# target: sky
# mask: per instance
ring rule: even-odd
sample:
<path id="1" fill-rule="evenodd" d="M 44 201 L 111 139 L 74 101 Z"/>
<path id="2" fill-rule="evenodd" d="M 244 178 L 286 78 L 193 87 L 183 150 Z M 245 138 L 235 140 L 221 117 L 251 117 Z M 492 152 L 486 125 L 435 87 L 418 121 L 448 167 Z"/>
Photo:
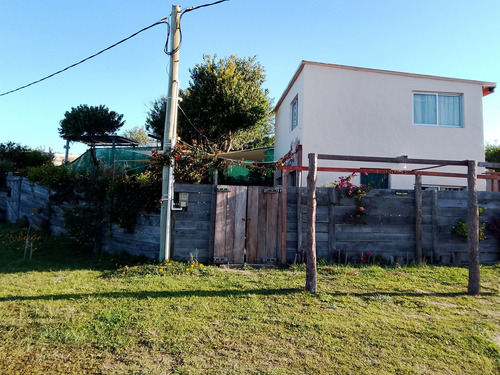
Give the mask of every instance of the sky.
<path id="1" fill-rule="evenodd" d="M 200 8 L 185 14 L 182 19 L 182 45 L 180 50 L 179 73 L 180 87 L 184 89 L 189 85 L 190 69 L 203 61 L 203 54 L 216 55 L 221 58 L 234 54 L 244 58 L 254 56 L 267 72 L 265 85 L 274 103 L 278 101 L 302 60 L 378 69 L 500 83 L 500 0 L 406 0 L 312 0 L 308 1 L 284 0 L 231 0 L 214 6 Z M 10 141 L 47 151 L 64 152 L 65 141 L 59 136 L 58 129 L 65 112 L 81 104 L 106 106 L 111 110 L 124 115 L 125 124 L 122 130 L 144 125 L 151 102 L 166 93 L 168 56 L 163 52 L 168 26 L 163 23 L 86 62 L 40 83 L 4 96 L 0 96 L 0 144 Z M 174 3 L 184 8 L 215 2 L 211 0 L 200 1 L 128 0 L 0 0 L 0 94 L 40 79 L 96 53 L 165 17 L 169 17 Z M 484 129 L 485 142 L 500 143 L 500 89 L 483 99 Z M 85 151 L 86 145 L 72 143 L 70 152 L 77 154 Z"/>

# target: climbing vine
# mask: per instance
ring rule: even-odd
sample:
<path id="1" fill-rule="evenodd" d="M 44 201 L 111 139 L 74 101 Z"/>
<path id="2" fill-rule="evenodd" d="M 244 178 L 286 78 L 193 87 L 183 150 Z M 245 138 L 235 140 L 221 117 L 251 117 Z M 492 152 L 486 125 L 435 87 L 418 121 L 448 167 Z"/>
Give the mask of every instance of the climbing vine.
<path id="1" fill-rule="evenodd" d="M 233 160 L 220 157 L 220 151 L 215 149 L 210 152 L 206 151 L 203 147 L 197 144 L 192 145 L 182 142 L 176 144 L 174 148 L 165 153 L 155 150 L 152 151 L 152 163 L 149 168 L 156 176 L 161 176 L 164 165 L 171 165 L 175 163 L 174 176 L 175 181 L 181 183 L 212 183 L 213 173 L 215 170 L 219 170 L 219 175 L 222 176 L 224 171 L 233 166 L 238 166 L 246 168 L 250 171 L 254 181 L 265 180 L 264 176 L 268 176 L 276 170 L 276 164 L 272 163 L 249 163 L 242 160 Z"/>
<path id="2" fill-rule="evenodd" d="M 133 232 L 138 216 L 143 212 L 155 212 L 159 210 L 162 186 L 162 171 L 164 165 L 171 165 L 175 160 L 174 179 L 180 183 L 211 183 L 213 170 L 223 171 L 230 166 L 243 166 L 249 169 L 256 179 L 269 174 L 276 166 L 253 164 L 220 158 L 217 150 L 211 154 L 199 146 L 180 143 L 174 148 L 165 153 L 153 149 L 150 165 L 141 174 L 126 170 L 118 174 L 110 168 L 101 167 L 94 171 L 76 172 L 69 165 L 57 167 L 49 164 L 27 169 L 26 175 L 31 182 L 44 185 L 51 189 L 51 204 L 65 206 L 64 211 L 65 227 L 69 234 L 83 245 L 94 243 L 94 252 L 99 245 L 100 237 L 112 228 L 111 223 L 115 223 L 128 232 Z"/>
<path id="3" fill-rule="evenodd" d="M 356 176 L 355 172 L 345 177 L 341 177 L 329 186 L 333 187 L 337 193 L 338 205 L 344 197 L 349 198 L 354 200 L 356 208 L 345 215 L 345 221 L 354 224 L 366 224 L 366 207 L 363 200 L 369 190 L 368 185 L 356 185 L 351 180 Z"/>

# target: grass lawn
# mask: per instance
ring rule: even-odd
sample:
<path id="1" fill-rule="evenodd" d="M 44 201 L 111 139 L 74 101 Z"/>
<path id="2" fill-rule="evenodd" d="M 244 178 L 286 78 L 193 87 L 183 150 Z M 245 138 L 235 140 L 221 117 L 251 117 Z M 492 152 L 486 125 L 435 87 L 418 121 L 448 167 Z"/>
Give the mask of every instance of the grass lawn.
<path id="1" fill-rule="evenodd" d="M 95 257 L 78 253 L 74 246 L 64 238 L 37 236 L 32 260 L 23 260 L 24 230 L 18 226 L 2 223 L 0 229 L 0 374 L 357 374 L 500 374 L 500 265 L 481 266 L 482 295 L 474 297 L 466 295 L 468 273 L 466 268 L 437 266 L 408 267 L 352 266 L 322 265 L 318 268 L 318 293 L 314 295 L 304 291 L 306 269 L 302 266 L 272 269 L 221 269 L 192 262 L 153 264 L 136 259 L 116 256 Z"/>

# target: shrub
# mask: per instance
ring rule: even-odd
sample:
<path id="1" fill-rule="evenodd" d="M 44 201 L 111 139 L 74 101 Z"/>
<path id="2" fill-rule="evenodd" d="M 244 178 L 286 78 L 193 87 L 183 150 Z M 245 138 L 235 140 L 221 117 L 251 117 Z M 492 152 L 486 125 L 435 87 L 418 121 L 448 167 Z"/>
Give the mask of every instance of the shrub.
<path id="1" fill-rule="evenodd" d="M 457 224 L 452 228 L 452 230 L 456 237 L 464 241 L 466 241 L 468 236 L 468 232 L 467 223 L 464 219 L 459 219 Z M 486 222 L 484 222 L 479 224 L 479 240 L 481 241 L 486 239 L 485 235 L 484 230 L 486 227 Z"/>
<path id="2" fill-rule="evenodd" d="M 45 164 L 51 164 L 53 159 L 53 155 L 39 150 L 34 150 L 13 142 L 8 142 L 6 143 L 0 143 L 0 188 L 5 187 L 6 183 L 5 175 L 9 172 L 18 172 L 22 173 L 25 168 L 41 166 Z"/>

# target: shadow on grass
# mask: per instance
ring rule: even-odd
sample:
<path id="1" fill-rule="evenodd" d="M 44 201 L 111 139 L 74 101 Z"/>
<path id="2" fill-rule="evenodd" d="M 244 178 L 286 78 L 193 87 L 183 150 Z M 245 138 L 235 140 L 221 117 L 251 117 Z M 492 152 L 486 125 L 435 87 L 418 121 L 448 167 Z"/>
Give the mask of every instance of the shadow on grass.
<path id="1" fill-rule="evenodd" d="M 135 257 L 124 253 L 116 254 L 104 254 L 95 255 L 89 250 L 80 246 L 68 238 L 63 236 L 48 236 L 43 238 L 37 246 L 39 247 L 32 253 L 31 260 L 29 251 L 24 252 L 24 244 L 20 240 L 13 244 L 5 240 L 5 235 L 2 237 L 0 232 L 0 274 L 13 273 L 56 271 L 66 270 L 70 271 L 81 270 L 112 271 L 117 269 L 117 265 L 132 264 L 152 262 L 152 260 L 144 257 Z"/>
<path id="2" fill-rule="evenodd" d="M 0 301 L 26 301 L 49 300 L 82 300 L 90 298 L 132 298 L 138 300 L 152 298 L 173 298 L 196 297 L 236 297 L 252 295 L 290 295 L 302 293 L 306 293 L 303 288 L 291 288 L 277 289 L 273 288 L 271 289 L 258 289 L 236 290 L 227 289 L 215 290 L 197 290 L 175 291 L 151 291 L 129 292 L 116 292 L 96 293 L 52 294 L 32 296 L 13 296 L 1 297 Z M 405 297 L 439 297 L 443 298 L 452 297 L 467 296 L 467 292 L 441 293 L 421 293 L 405 292 L 389 293 L 372 292 L 368 293 L 331 293 L 332 296 L 348 297 L 346 296 L 365 298 L 385 296 L 392 297 L 396 297 L 400 296 Z M 489 296 L 498 295 L 495 293 L 485 292 L 480 294 L 483 296 Z"/>
<path id="3" fill-rule="evenodd" d="M 81 300 L 89 298 L 132 298 L 136 299 L 161 298 L 205 297 L 229 297 L 253 295 L 290 295 L 304 292 L 304 289 L 294 288 L 286 288 L 282 289 L 259 289 L 237 290 L 226 289 L 216 290 L 197 290 L 175 291 L 150 291 L 128 292 L 85 293 L 81 294 L 55 294 L 32 296 L 13 296 L 1 297 L 0 301 L 24 301 L 47 300 Z"/>
<path id="4" fill-rule="evenodd" d="M 65 270 L 69 271 L 84 270 L 109 271 L 113 271 L 117 269 L 116 263 L 123 264 L 130 263 L 131 257 L 121 255 L 106 255 L 98 256 L 91 254 L 76 253 L 68 256 L 63 256 L 59 253 L 49 255 L 45 254 L 34 254 L 32 260 L 24 259 L 22 251 L 16 259 L 11 258 L 9 262 L 0 264 L 0 274 L 13 273 L 56 271 L 60 271 Z M 0 256 L 3 254 L 0 249 Z"/>

